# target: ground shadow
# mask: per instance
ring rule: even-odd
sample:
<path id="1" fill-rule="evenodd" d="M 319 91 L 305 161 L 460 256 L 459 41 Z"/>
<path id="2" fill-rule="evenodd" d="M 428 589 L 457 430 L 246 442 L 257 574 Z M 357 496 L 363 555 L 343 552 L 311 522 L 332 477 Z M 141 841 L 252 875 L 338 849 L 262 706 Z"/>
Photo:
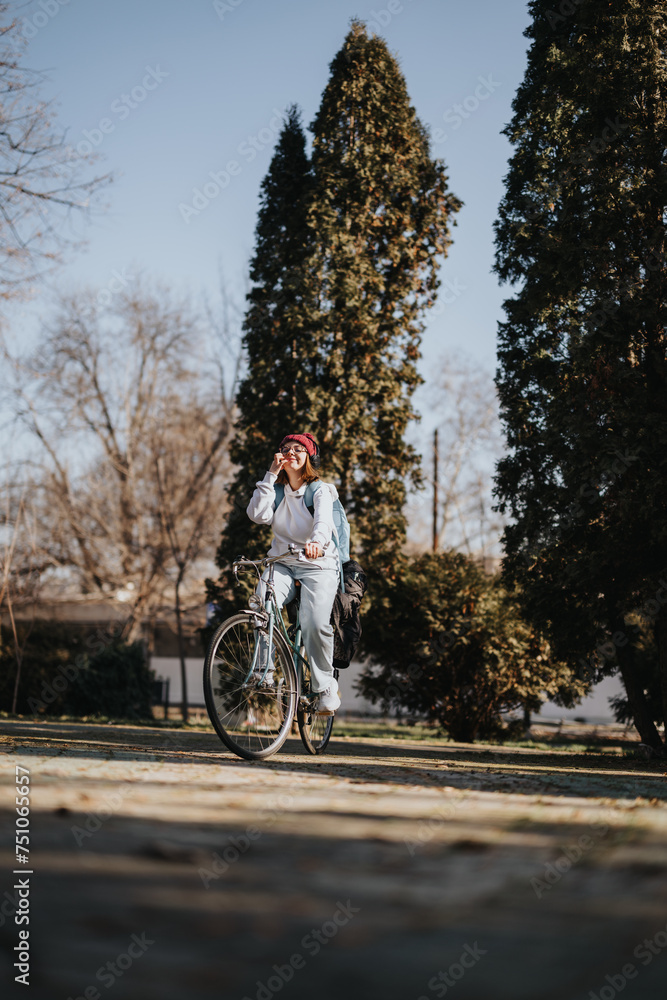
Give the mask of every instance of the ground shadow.
<path id="1" fill-rule="evenodd" d="M 0 724 L 0 733 L 24 753 L 118 759 L 264 768 L 279 771 L 299 771 L 306 774 L 332 774 L 364 783 L 373 782 L 512 792 L 516 794 L 659 799 L 667 802 L 667 785 L 663 779 L 666 768 L 665 761 L 646 761 L 604 753 L 572 753 L 561 750 L 548 751 L 504 747 L 479 749 L 469 745 L 435 746 L 424 741 L 418 743 L 359 741 L 349 737 L 331 742 L 325 755 L 309 756 L 298 738 L 288 740 L 278 755 L 262 761 L 246 762 L 227 751 L 215 733 L 127 726 L 98 725 L 86 723 L 37 723 L 4 719 Z"/>
<path id="2" fill-rule="evenodd" d="M 76 847 L 68 829 L 82 816 L 62 812 L 34 815 L 36 877 L 31 898 L 32 997 L 81 996 L 89 985 L 100 987 L 99 969 L 121 968 L 123 1000 L 206 1000 L 210 997 L 264 999 L 289 981 L 289 998 L 405 998 L 435 995 L 426 984 L 442 970 L 454 969 L 459 1000 L 556 1000 L 587 995 L 631 958 L 634 946 L 665 926 L 656 920 L 656 873 L 628 865 L 603 873 L 592 856 L 574 866 L 541 897 L 532 890 L 530 878 L 543 875 L 545 855 L 535 846 L 501 844 L 484 849 L 470 843 L 431 844 L 411 853 L 403 843 L 345 836 L 312 836 L 305 813 L 300 831 L 281 832 L 259 825 L 259 835 L 251 838 L 233 824 L 189 823 L 181 815 L 169 821 L 112 815 L 82 850 Z M 652 1000 L 663 995 L 662 973 L 657 962 L 627 987 L 624 997 Z M 16 929 L 11 920 L 0 927 L 0 950 L 9 974 Z M 135 941 L 132 963 L 116 961 Z M 2 828 L 13 821 L 12 812 L 0 813 Z M 470 956 L 464 977 L 458 976 L 463 955 Z"/>

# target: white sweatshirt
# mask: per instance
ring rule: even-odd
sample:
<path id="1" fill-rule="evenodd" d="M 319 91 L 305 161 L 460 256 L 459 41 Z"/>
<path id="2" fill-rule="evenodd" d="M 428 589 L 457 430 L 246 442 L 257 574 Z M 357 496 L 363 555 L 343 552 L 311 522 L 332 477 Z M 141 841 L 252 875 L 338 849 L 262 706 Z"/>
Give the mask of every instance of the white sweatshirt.
<path id="1" fill-rule="evenodd" d="M 314 517 L 310 514 L 303 500 L 306 484 L 294 491 L 287 482 L 284 486 L 284 498 L 274 512 L 276 474 L 267 472 L 263 480 L 258 482 L 247 509 L 248 516 L 256 524 L 272 524 L 274 538 L 268 556 L 274 556 L 287 553 L 289 544 L 295 544 L 301 548 L 311 540 L 324 550 L 324 556 L 308 560 L 309 563 L 321 565 L 324 569 L 337 567 L 338 559 L 335 544 L 332 539 L 333 525 L 333 503 L 335 488 L 325 483 L 313 493 Z M 298 557 L 292 557 L 285 562 L 299 562 Z"/>

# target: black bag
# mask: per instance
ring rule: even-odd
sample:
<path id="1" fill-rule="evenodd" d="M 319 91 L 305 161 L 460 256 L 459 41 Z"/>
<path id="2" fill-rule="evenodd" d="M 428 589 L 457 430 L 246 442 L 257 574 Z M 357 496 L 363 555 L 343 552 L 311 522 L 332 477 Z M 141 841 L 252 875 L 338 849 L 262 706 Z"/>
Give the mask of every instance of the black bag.
<path id="1" fill-rule="evenodd" d="M 359 563 L 349 560 L 342 565 L 345 592 L 337 591 L 332 610 L 331 621 L 334 631 L 334 650 L 333 665 L 334 669 L 344 669 L 349 667 L 358 646 L 362 632 L 359 609 L 367 587 L 366 575 Z"/>

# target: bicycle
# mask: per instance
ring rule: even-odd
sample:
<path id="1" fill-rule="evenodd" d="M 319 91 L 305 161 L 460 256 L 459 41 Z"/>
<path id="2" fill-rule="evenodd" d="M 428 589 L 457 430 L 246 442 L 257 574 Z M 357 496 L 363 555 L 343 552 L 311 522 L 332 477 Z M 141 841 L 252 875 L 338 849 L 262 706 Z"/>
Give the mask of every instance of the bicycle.
<path id="1" fill-rule="evenodd" d="M 204 689 L 207 711 L 216 731 L 225 745 L 234 753 L 249 760 L 266 758 L 277 752 L 290 734 L 295 715 L 302 742 L 310 754 L 321 754 L 327 749 L 335 716 L 316 714 L 317 693 L 312 692 L 309 660 L 303 644 L 297 600 L 295 621 L 287 627 L 278 607 L 274 587 L 274 566 L 289 554 L 294 555 L 301 551 L 291 544 L 289 553 L 256 561 L 241 556 L 233 562 L 234 577 L 238 580 L 239 569 L 252 567 L 259 579 L 268 567 L 264 602 L 256 593 L 249 598 L 248 607 L 220 624 L 214 633 L 207 650 L 204 667 Z"/>

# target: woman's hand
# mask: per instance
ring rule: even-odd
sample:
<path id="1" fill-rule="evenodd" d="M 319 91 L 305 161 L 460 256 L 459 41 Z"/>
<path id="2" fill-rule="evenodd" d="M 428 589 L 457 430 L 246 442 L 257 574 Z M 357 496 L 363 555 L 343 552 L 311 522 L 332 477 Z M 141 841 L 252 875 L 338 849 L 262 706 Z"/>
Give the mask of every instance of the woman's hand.
<path id="1" fill-rule="evenodd" d="M 324 555 L 323 551 L 320 546 L 313 542 L 307 542 L 304 547 L 305 554 L 307 558 L 314 559 Z"/>
<path id="2" fill-rule="evenodd" d="M 282 469 L 288 458 L 280 452 L 274 453 L 273 461 L 269 469 L 270 473 L 277 475 Z"/>

